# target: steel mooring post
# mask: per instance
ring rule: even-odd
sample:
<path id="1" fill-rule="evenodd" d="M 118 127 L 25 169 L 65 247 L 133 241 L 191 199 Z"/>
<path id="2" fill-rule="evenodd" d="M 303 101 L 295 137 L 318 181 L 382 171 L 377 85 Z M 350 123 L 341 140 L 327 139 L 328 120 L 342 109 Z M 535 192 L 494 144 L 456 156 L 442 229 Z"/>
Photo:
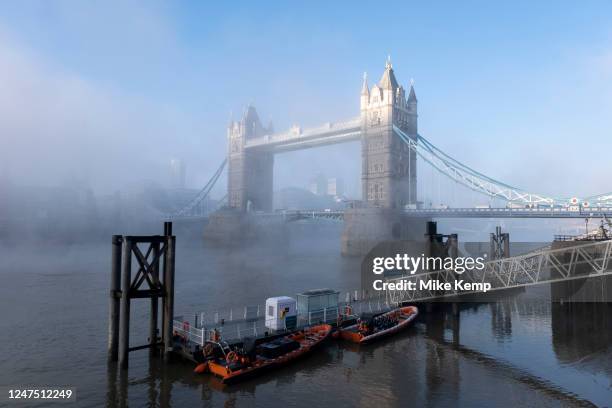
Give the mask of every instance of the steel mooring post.
<path id="1" fill-rule="evenodd" d="M 128 368 L 129 340 L 130 318 L 130 296 L 131 276 L 132 250 L 133 242 L 128 238 L 124 239 L 123 256 L 123 268 L 122 285 L 121 308 L 120 340 L 119 347 L 119 361 L 121 368 Z"/>
<path id="2" fill-rule="evenodd" d="M 113 362 L 118 361 L 119 330 L 120 318 L 120 304 L 121 282 L 121 268 L 122 246 L 122 236 L 113 234 L 112 241 L 111 279 L 109 298 L 109 315 L 108 338 L 108 361 Z"/>
<path id="3" fill-rule="evenodd" d="M 504 253 L 503 257 L 505 258 L 510 257 L 510 244 L 509 233 L 503 233 L 503 249 Z"/>
<path id="4" fill-rule="evenodd" d="M 164 236 L 169 237 L 167 236 L 172 236 L 172 222 L 167 222 L 164 222 Z"/>
<path id="5" fill-rule="evenodd" d="M 158 335 L 158 296 L 157 294 L 151 297 L 150 325 L 149 332 L 149 343 L 150 347 L 149 351 L 151 355 L 155 355 L 157 351 Z M 152 243 L 153 248 L 152 253 L 153 258 L 152 273 L 154 282 L 159 282 L 159 277 L 160 263 L 159 261 L 160 243 Z"/>
<path id="6" fill-rule="evenodd" d="M 173 320 L 174 298 L 174 286 L 175 264 L 175 236 L 166 236 L 166 243 L 164 280 L 165 294 L 163 304 L 164 311 L 163 322 L 164 327 L 163 328 L 164 358 L 165 362 L 169 360 L 173 345 L 172 335 L 173 333 Z M 169 232 L 171 232 L 171 222 L 170 227 Z"/>
<path id="7" fill-rule="evenodd" d="M 456 234 L 450 234 L 448 238 L 448 254 L 451 258 L 456 259 L 458 256 L 458 235 Z"/>

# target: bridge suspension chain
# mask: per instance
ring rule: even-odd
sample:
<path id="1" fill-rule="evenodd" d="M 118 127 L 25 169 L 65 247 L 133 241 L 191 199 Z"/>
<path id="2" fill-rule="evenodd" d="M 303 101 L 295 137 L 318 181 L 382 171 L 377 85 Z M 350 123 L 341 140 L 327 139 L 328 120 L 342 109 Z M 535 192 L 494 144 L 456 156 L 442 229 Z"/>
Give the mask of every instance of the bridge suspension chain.
<path id="1" fill-rule="evenodd" d="M 459 183 L 473 190 L 484 194 L 492 198 L 500 198 L 506 201 L 529 205 L 543 204 L 553 206 L 567 206 L 570 202 L 570 198 L 555 198 L 529 192 L 494 179 L 483 174 L 456 160 L 439 149 L 421 135 L 417 135 L 416 141 L 394 125 L 394 132 L 421 158 L 442 174 Z M 584 198 L 582 203 L 591 201 L 599 205 L 612 205 L 612 193 Z"/>
<path id="2" fill-rule="evenodd" d="M 224 159 L 221 164 L 206 184 L 190 202 L 184 207 L 173 214 L 172 214 L 170 218 L 187 216 L 205 200 L 208 196 L 223 172 L 224 169 L 227 163 L 227 159 Z M 227 197 L 226 195 L 224 199 Z"/>

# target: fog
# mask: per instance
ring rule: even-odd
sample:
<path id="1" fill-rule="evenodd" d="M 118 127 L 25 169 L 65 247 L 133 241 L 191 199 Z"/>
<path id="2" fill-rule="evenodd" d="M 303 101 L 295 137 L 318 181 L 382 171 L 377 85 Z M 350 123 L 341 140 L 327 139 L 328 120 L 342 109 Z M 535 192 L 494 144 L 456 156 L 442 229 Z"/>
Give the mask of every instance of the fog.
<path id="1" fill-rule="evenodd" d="M 111 224 L 137 230 L 158 222 L 193 197 L 205 184 L 226 155 L 226 127 L 231 119 L 239 119 L 248 102 L 254 104 L 263 123 L 271 121 L 279 132 L 297 123 L 304 128 L 358 116 L 362 71 L 370 71 L 370 85 L 376 82 L 383 69 L 385 56 L 391 51 L 398 81 L 405 86 L 416 76 L 420 132 L 440 148 L 487 175 L 540 194 L 583 196 L 610 191 L 608 154 L 612 100 L 612 47 L 607 33 L 592 34 L 587 41 L 566 41 L 537 36 L 537 52 L 526 55 L 509 46 L 503 56 L 467 38 L 457 39 L 454 25 L 445 26 L 439 37 L 428 35 L 419 24 L 408 28 L 421 35 L 413 45 L 406 42 L 401 23 L 373 29 L 354 30 L 363 10 L 316 11 L 280 9 L 270 14 L 246 6 L 237 10 L 199 8 L 193 15 L 158 2 L 146 8 L 136 2 L 109 4 L 35 3 L 1 8 L 0 23 L 0 229 L 11 236 L 50 236 L 62 229 L 84 233 L 96 228 L 101 236 L 111 232 Z M 307 190 L 317 175 L 342 179 L 347 199 L 361 197 L 361 162 L 358 142 L 276 155 L 274 189 L 277 195 L 287 188 Z M 185 181 L 177 184 L 169 162 L 176 158 L 185 165 Z M 226 180 L 223 175 L 212 192 L 212 205 L 225 194 Z M 424 21 L 437 22 L 440 17 L 421 10 L 409 10 Z M 477 31 L 504 38 L 504 31 L 479 26 Z M 391 20 L 404 21 L 407 11 L 398 7 Z M 433 193 L 422 190 L 424 200 L 434 201 Z M 473 58 L 458 59 L 467 48 Z M 427 188 L 433 183 L 419 180 Z"/>
<path id="2" fill-rule="evenodd" d="M 229 122 L 230 114 L 212 123 L 172 106 L 122 88 L 111 82 L 94 81 L 48 61 L 19 41 L 0 25 L 0 187 L 0 234 L 13 239 L 28 238 L 68 240 L 82 240 L 89 235 L 98 238 L 110 234 L 113 226 L 134 231 L 146 230 L 189 201 L 206 182 L 223 159 L 226 151 L 225 127 Z M 275 190 L 290 186 L 308 189 L 313 177 L 319 174 L 346 179 L 347 192 L 355 197 L 360 194 L 360 153 L 358 144 L 340 147 L 336 146 L 277 155 L 275 169 Z M 186 167 L 184 184 L 178 186 L 173 179 L 170 161 L 178 157 Z M 224 174 L 211 194 L 213 201 L 225 195 L 226 178 Z M 238 111 L 235 116 L 239 118 L 243 112 Z"/>
<path id="3" fill-rule="evenodd" d="M 195 133 L 190 118 L 166 106 L 157 105 L 135 95 L 126 93 L 111 86 L 101 86 L 77 75 L 58 70 L 19 48 L 0 32 L 0 52 L 3 57 L 0 61 L 0 119 L 1 155 L 3 178 L 15 184 L 33 186 L 84 185 L 104 194 L 146 180 L 166 180 L 166 167 L 171 157 L 182 156 L 192 148 L 189 136 Z"/>

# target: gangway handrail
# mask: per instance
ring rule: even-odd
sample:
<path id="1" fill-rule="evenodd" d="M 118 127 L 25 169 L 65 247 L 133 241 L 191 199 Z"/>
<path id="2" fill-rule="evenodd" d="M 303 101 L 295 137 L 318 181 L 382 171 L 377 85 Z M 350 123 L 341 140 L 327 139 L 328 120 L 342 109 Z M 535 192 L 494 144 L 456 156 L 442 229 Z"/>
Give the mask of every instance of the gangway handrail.
<path id="1" fill-rule="evenodd" d="M 489 261 L 485 263 L 482 270 L 473 269 L 462 274 L 458 274 L 450 269 L 403 276 L 390 279 L 386 283 L 398 283 L 402 281 L 414 282 L 414 290 L 391 290 L 388 285 L 385 292 L 387 298 L 394 303 L 400 303 L 406 301 L 420 301 L 450 297 L 471 293 L 477 293 L 482 291 L 449 290 L 444 292 L 428 289 L 422 289 L 420 281 L 436 281 L 453 285 L 456 280 L 462 280 L 469 283 L 491 283 L 490 291 L 567 281 L 612 275 L 612 239 L 598 242 L 580 241 L 574 246 L 556 249 L 546 249 L 518 256 Z"/>

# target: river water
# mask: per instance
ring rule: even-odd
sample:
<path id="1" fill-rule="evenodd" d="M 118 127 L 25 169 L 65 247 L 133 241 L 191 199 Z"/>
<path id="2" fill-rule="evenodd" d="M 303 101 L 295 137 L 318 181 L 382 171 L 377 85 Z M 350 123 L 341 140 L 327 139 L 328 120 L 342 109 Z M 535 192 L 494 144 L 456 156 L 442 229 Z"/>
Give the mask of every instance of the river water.
<path id="1" fill-rule="evenodd" d="M 610 305 L 578 305 L 570 310 L 550 303 L 546 286 L 511 295 L 496 304 L 462 304 L 458 345 L 453 343 L 450 328 L 442 313 L 430 314 L 404 333 L 364 348 L 331 342 L 306 359 L 280 370 L 234 386 L 224 387 L 214 378 L 192 374 L 193 364 L 179 361 L 166 366 L 143 351 L 131 352 L 127 375 L 106 364 L 108 296 L 111 248 L 109 243 L 81 245 L 21 245 L 1 248 L 0 337 L 4 349 L 0 359 L 0 386 L 75 386 L 78 406 L 225 406 L 297 406 L 431 407 L 550 406 L 612 406 L 612 348 L 610 344 Z M 339 230 L 332 226 L 314 230 L 298 225 L 279 244 L 215 249 L 192 237 L 177 235 L 176 290 L 175 311 L 178 316 L 265 303 L 265 297 L 298 293 L 307 289 L 329 287 L 345 291 L 360 288 L 360 261 L 339 256 Z M 148 301 L 133 301 L 131 345 L 145 344 L 147 335 Z"/>

